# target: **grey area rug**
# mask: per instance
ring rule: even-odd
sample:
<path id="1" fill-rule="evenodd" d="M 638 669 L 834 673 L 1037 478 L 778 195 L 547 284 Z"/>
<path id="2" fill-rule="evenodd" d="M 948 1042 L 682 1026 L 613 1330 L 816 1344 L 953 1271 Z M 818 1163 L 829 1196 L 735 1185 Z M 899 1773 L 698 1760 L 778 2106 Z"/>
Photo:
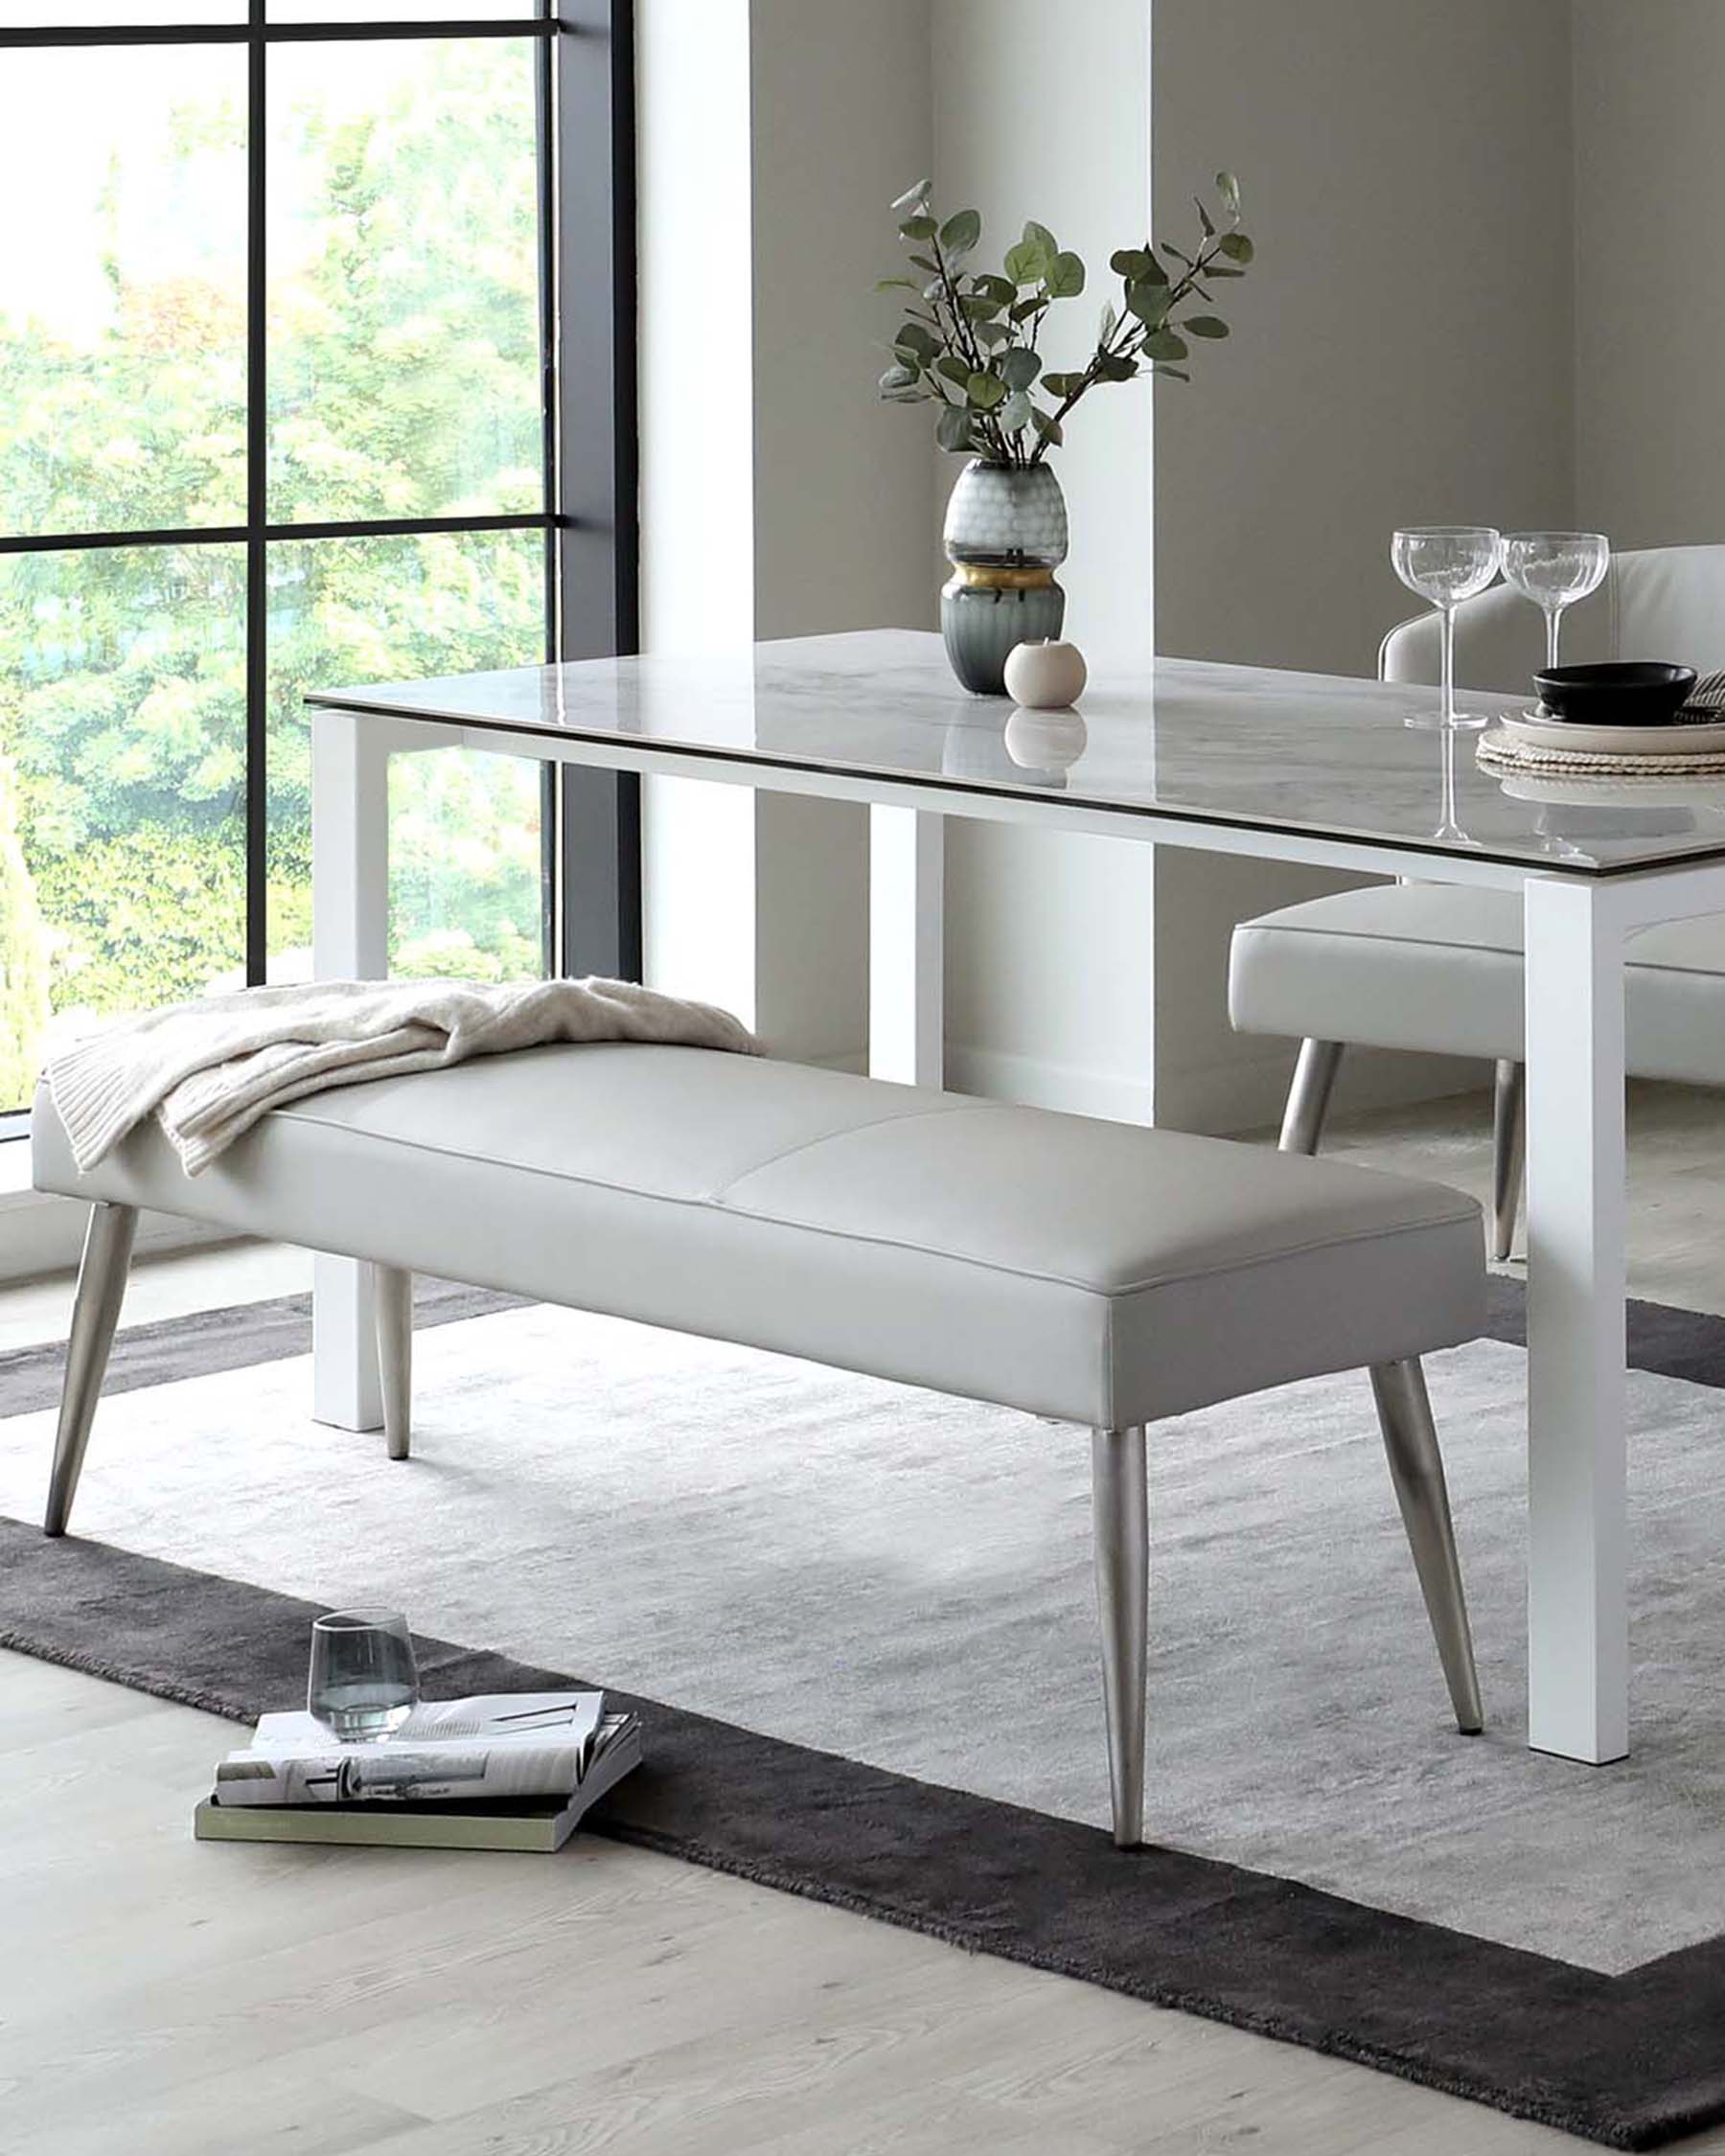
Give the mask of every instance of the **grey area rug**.
<path id="1" fill-rule="evenodd" d="M 83 1544 L 7 1530 L 0 1631 L 8 1642 L 242 1717 L 293 1694 L 309 1606 L 365 1596 L 403 1601 L 426 1633 L 493 1642 L 510 1662 L 434 1649 L 433 1689 L 526 1681 L 545 1663 L 646 1697 L 655 1766 L 618 1795 L 610 1831 L 958 1940 L 1355 2058 L 1620 2146 L 1648 2146 L 1725 2113 L 1725 1712 L 1714 1677 L 1725 1611 L 1712 1528 L 1725 1514 L 1725 1321 L 1638 1307 L 1632 1324 L 1643 1370 L 1632 1381 L 1637 1482 L 1637 1757 L 1599 1773 L 1528 1755 L 1519 1727 L 1521 1357 L 1503 1340 L 1438 1358 L 1432 1370 L 1479 1629 L 1491 1734 L 1471 1744 L 1451 1734 L 1360 1385 L 1335 1379 L 1164 1425 L 1155 1457 L 1152 1851 L 1122 1859 L 1090 1823 L 1105 1816 L 1081 1439 L 1032 1420 L 624 1325 L 442 1293 L 419 1349 L 419 1457 L 408 1469 L 305 1418 L 304 1308 L 289 1301 L 123 1339 L 79 1505 Z M 0 1361 L 0 1507 L 27 1518 L 38 1505 L 57 1358 L 30 1350 Z M 1513 1338 L 1519 1311 L 1506 1290 L 1493 1330 Z"/>

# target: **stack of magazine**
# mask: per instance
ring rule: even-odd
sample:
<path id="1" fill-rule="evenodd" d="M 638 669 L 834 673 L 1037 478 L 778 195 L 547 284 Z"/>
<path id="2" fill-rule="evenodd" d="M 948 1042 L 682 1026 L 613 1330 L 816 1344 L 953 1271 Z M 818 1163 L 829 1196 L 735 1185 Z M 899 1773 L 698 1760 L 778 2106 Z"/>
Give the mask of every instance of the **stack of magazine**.
<path id="1" fill-rule="evenodd" d="M 263 1715 L 248 1746 L 220 1761 L 212 1797 L 197 1806 L 194 1830 L 198 1839 L 304 1842 L 553 1851 L 561 1847 L 586 1811 L 641 1760 L 640 1724 L 632 1714 L 608 1711 L 603 1691 L 488 1695 L 416 1706 L 400 1728 L 382 1741 L 341 1744 L 310 1714 L 285 1712 Z"/>

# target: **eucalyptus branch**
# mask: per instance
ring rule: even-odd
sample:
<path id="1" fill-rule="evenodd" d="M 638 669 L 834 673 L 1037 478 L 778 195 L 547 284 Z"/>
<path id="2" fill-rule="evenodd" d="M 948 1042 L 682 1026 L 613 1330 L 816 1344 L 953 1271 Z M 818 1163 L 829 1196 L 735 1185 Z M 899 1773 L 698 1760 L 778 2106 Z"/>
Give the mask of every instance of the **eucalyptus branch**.
<path id="1" fill-rule="evenodd" d="M 1044 372 L 1042 330 L 1055 301 L 1079 295 L 1087 283 L 1084 263 L 1033 220 L 1006 254 L 1002 272 L 962 274 L 961 265 L 980 238 L 981 220 L 976 211 L 962 210 L 941 223 L 931 212 L 931 183 L 921 182 L 893 204 L 914 265 L 932 276 L 925 285 L 907 275 L 882 281 L 917 294 L 892 344 L 893 363 L 881 378 L 881 395 L 893 401 L 937 401 L 941 447 L 1020 469 L 1040 464 L 1061 440 L 1069 413 L 1101 381 L 1127 380 L 1143 371 L 1186 379 L 1187 337 L 1226 337 L 1229 326 L 1214 313 L 1178 314 L 1190 301 L 1215 306 L 1209 280 L 1243 276 L 1254 251 L 1239 225 L 1238 185 L 1225 172 L 1215 176 L 1221 226 L 1201 200 L 1197 204 L 1201 235 L 1192 257 L 1167 242 L 1162 251 L 1182 267 L 1171 280 L 1151 245 L 1116 251 L 1110 265 L 1121 278 L 1120 306 L 1108 309 L 1089 359 L 1078 373 Z M 1033 393 L 1053 400 L 1051 408 L 1033 401 Z"/>

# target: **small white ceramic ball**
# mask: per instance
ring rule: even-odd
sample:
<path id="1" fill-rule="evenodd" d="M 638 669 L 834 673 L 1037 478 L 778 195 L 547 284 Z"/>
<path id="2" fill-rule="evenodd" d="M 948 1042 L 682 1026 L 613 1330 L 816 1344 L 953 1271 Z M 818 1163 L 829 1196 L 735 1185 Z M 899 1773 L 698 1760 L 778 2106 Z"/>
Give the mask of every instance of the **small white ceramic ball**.
<path id="1" fill-rule="evenodd" d="M 1006 693 L 1021 706 L 1041 709 L 1060 709 L 1073 704 L 1084 690 L 1089 674 L 1082 653 L 1071 643 L 1047 640 L 1022 642 L 1009 653 L 1003 669 Z"/>

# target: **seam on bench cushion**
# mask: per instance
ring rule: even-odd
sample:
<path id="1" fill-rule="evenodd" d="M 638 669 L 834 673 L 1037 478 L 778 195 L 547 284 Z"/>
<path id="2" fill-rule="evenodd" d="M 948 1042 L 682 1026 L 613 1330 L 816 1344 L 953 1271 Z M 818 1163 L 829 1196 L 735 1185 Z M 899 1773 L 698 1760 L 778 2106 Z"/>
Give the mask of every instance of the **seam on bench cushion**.
<path id="1" fill-rule="evenodd" d="M 1000 1104 L 971 1100 L 956 1096 L 943 1096 L 943 1105 L 914 1111 L 907 1114 L 884 1114 L 840 1130 L 822 1133 L 793 1144 L 747 1167 L 714 1192 L 709 1202 L 729 1209 L 729 1195 L 740 1182 L 813 1149 L 886 1126 L 896 1127 L 943 1114 L 983 1109 Z"/>

